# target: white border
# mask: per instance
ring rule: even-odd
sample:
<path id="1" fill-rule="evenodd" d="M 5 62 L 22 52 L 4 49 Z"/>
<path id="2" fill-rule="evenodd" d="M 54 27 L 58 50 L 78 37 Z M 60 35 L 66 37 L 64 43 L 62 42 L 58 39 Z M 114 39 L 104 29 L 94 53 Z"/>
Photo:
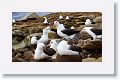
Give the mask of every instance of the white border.
<path id="1" fill-rule="evenodd" d="M 3 0 L 1 4 L 1 9 L 4 9 L 1 11 L 0 20 L 1 18 L 0 27 L 0 31 L 1 37 L 0 42 L 1 46 L 0 48 L 1 52 L 0 57 L 0 62 L 1 68 L 0 72 L 4 74 L 114 74 L 114 8 L 113 1 L 111 0 L 68 0 L 25 0 Z M 13 63 L 11 62 L 12 48 L 12 37 L 11 32 L 12 34 L 11 24 L 12 20 L 11 18 L 12 13 L 10 12 L 16 12 L 24 11 L 23 12 L 25 11 L 30 12 L 28 11 L 39 12 L 87 12 L 102 12 L 102 17 L 103 39 L 103 49 L 102 47 L 103 58 L 102 62 L 79 62 L 81 63 L 75 62 L 37 62 L 31 63 L 33 62 Z"/>

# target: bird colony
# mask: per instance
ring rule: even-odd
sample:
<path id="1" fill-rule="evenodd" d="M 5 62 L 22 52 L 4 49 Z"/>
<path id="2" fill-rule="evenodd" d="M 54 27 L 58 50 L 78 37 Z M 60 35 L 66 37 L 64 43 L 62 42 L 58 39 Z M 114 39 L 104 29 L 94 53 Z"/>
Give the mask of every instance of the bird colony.
<path id="1" fill-rule="evenodd" d="M 102 22 L 101 18 L 101 13 L 99 13 L 100 15 L 98 16 L 91 16 L 92 13 L 87 15 L 83 15 L 87 13 L 87 12 L 83 13 L 79 13 L 79 15 L 75 16 L 75 12 L 73 15 L 72 13 L 68 15 L 67 14 L 69 13 L 64 13 L 65 15 L 61 14 L 57 14 L 57 16 L 53 16 L 54 13 L 48 14 L 51 16 L 44 16 L 40 18 L 42 20 L 32 19 L 30 19 L 18 21 L 13 20 L 13 29 L 12 34 L 14 38 L 15 36 L 15 31 L 20 34 L 19 37 L 19 38 L 23 38 L 20 43 L 13 45 L 12 52 L 12 61 L 15 62 L 101 62 L 102 60 L 102 25 L 100 25 Z M 18 30 L 16 30 L 16 27 L 21 29 L 24 30 L 28 29 L 29 25 L 28 22 L 32 25 L 36 25 L 37 23 L 37 27 L 31 32 L 30 31 L 28 36 L 27 34 L 26 37 L 21 37 L 26 34 L 25 33 Z M 24 26 L 19 24 L 22 24 L 25 23 Z M 29 32 L 31 29 L 32 28 L 29 28 Z M 35 32 L 36 30 L 37 32 L 37 33 Z M 41 27 L 42 25 L 42 29 Z"/>

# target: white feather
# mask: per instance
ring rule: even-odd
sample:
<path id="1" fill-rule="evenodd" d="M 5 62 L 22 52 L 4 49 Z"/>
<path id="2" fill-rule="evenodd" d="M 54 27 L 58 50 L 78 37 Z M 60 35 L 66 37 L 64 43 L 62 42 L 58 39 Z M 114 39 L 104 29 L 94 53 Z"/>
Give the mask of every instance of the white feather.
<path id="1" fill-rule="evenodd" d="M 37 44 L 37 47 L 35 51 L 34 58 L 34 59 L 38 60 L 43 59 L 50 56 L 46 55 L 43 51 L 43 47 L 46 46 L 42 43 L 38 43 L 40 44 Z"/>
<path id="2" fill-rule="evenodd" d="M 69 46 L 67 42 L 68 41 L 64 41 L 64 40 L 60 42 L 57 48 L 59 54 L 62 55 L 79 55 L 79 52 L 74 51 L 70 50 L 69 51 Z"/>
<path id="3" fill-rule="evenodd" d="M 31 39 L 31 44 L 37 44 L 37 41 L 39 40 L 35 39 L 38 37 L 33 36 Z"/>
<path id="4" fill-rule="evenodd" d="M 37 43 L 46 43 L 48 40 L 48 32 L 50 31 L 50 27 L 46 27 L 48 28 L 43 29 L 43 33 L 40 39 L 39 39 Z"/>
<path id="5" fill-rule="evenodd" d="M 43 23 L 46 24 L 48 23 L 48 21 L 46 17 L 43 18 L 45 19 Z"/>
<path id="6" fill-rule="evenodd" d="M 85 25 L 91 25 L 91 23 L 90 19 L 87 19 L 85 23 Z"/>
<path id="7" fill-rule="evenodd" d="M 63 16 L 61 15 L 60 14 L 59 19 L 63 19 Z"/>
<path id="8" fill-rule="evenodd" d="M 69 18 L 70 20 L 69 16 L 66 16 L 67 21 Z"/>

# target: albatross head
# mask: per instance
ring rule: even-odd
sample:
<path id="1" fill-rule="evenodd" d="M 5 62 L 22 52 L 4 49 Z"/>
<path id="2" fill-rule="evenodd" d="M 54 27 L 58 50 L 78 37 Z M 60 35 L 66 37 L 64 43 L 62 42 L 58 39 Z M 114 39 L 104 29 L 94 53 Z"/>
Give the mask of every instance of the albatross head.
<path id="1" fill-rule="evenodd" d="M 74 25 L 73 27 L 72 25 L 71 29 L 75 29 Z"/>
<path id="2" fill-rule="evenodd" d="M 58 21 L 54 21 L 54 26 L 58 26 L 60 23 Z"/>
<path id="3" fill-rule="evenodd" d="M 38 43 L 37 46 L 37 48 L 41 50 L 42 49 L 46 46 L 42 43 Z"/>
<path id="4" fill-rule="evenodd" d="M 48 18 L 44 17 L 45 20 L 48 20 L 46 19 Z"/>
<path id="5" fill-rule="evenodd" d="M 46 33 L 50 32 L 50 27 L 47 27 L 43 29 L 43 33 Z"/>
<path id="6" fill-rule="evenodd" d="M 91 20 L 90 19 L 86 19 L 85 25 L 91 25 Z"/>
<path id="7" fill-rule="evenodd" d="M 62 19 L 63 18 L 61 14 L 59 17 L 59 19 Z"/>
<path id="8" fill-rule="evenodd" d="M 51 40 L 50 43 L 50 48 L 54 48 L 52 49 L 57 50 L 58 42 L 55 40 Z"/>
<path id="9" fill-rule="evenodd" d="M 87 32 L 87 30 L 89 30 L 93 28 L 94 27 L 85 27 L 80 31 L 83 32 Z"/>

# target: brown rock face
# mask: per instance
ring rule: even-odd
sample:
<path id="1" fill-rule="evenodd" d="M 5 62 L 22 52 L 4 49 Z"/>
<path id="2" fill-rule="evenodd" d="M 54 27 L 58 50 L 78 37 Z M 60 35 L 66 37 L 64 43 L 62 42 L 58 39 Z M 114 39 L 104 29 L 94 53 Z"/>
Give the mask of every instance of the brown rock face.
<path id="1" fill-rule="evenodd" d="M 60 55 L 58 54 L 56 58 L 56 61 L 59 62 L 82 62 L 82 57 L 78 55 Z"/>

